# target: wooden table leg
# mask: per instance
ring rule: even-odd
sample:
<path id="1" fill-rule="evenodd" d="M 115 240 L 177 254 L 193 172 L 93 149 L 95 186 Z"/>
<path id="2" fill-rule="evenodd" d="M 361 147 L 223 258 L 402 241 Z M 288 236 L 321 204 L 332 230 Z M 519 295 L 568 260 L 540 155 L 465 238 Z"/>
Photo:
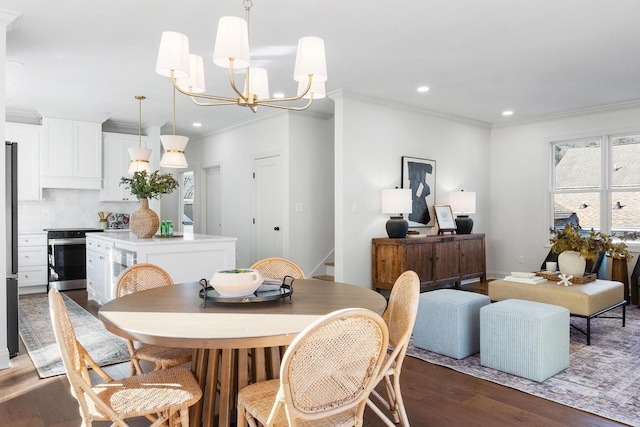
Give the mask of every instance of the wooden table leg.
<path id="1" fill-rule="evenodd" d="M 199 384 L 201 389 L 205 389 L 207 378 L 207 359 L 209 350 L 205 349 L 195 349 L 192 359 L 191 369 Z M 205 396 L 189 409 L 189 421 L 190 427 L 200 427 L 201 425 L 202 413 Z"/>
<path id="2" fill-rule="evenodd" d="M 219 371 L 220 350 L 217 349 L 209 350 L 207 376 L 207 380 L 205 388 L 203 388 L 203 400 L 205 400 L 203 415 L 203 426 L 214 426 L 218 379 Z"/>
<path id="3" fill-rule="evenodd" d="M 233 392 L 232 382 L 233 376 L 233 357 L 234 349 L 223 349 L 222 351 L 220 377 L 220 398 L 218 410 L 219 412 L 218 426 L 229 426 L 231 421 L 230 406 L 231 393 Z"/>

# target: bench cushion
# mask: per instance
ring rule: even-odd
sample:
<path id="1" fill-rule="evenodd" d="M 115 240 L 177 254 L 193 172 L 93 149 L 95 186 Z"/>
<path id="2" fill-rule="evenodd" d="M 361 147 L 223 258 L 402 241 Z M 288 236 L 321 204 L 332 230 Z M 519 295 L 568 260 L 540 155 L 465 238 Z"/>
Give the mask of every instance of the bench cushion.
<path id="1" fill-rule="evenodd" d="M 548 281 L 536 285 L 500 280 L 496 280 L 488 283 L 488 294 L 491 300 L 498 301 L 509 299 L 519 299 L 557 305 L 567 308 L 571 314 L 589 316 L 619 303 L 624 300 L 624 285 L 620 282 L 598 280 L 584 284 L 568 286 L 559 285 L 558 282 Z"/>

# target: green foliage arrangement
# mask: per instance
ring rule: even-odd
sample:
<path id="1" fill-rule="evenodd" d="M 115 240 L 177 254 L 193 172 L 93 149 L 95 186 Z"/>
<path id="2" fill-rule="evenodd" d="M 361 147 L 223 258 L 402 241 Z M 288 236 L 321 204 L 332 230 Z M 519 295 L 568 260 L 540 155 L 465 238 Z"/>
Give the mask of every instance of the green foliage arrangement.
<path id="1" fill-rule="evenodd" d="M 595 260 L 597 253 L 604 252 L 613 258 L 624 259 L 630 260 L 632 256 L 627 249 L 627 244 L 623 241 L 614 243 L 611 236 L 605 233 L 597 232 L 592 228 L 588 234 L 583 236 L 581 233 L 581 227 L 569 223 L 561 230 L 551 228 L 549 232 L 553 235 L 550 239 L 551 245 L 551 251 L 558 254 L 565 251 L 574 251 L 578 252 L 587 260 Z"/>
<path id="2" fill-rule="evenodd" d="M 157 170 L 148 175 L 146 171 L 135 172 L 131 178 L 123 177 L 121 179 L 120 185 L 127 185 L 124 187 L 130 189 L 131 193 L 139 199 L 160 199 L 161 195 L 173 192 L 179 185 L 178 181 L 169 173 L 161 174 Z"/>

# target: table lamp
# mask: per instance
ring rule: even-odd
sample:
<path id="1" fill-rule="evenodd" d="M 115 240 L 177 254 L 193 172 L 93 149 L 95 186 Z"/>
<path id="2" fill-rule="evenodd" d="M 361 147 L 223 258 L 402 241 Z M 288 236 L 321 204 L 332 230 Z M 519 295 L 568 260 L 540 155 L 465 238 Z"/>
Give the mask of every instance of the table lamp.
<path id="1" fill-rule="evenodd" d="M 450 193 L 449 199 L 449 203 L 452 209 L 452 212 L 457 215 L 455 220 L 457 227 L 457 234 L 470 234 L 473 227 L 473 220 L 469 218 L 469 214 L 475 214 L 476 196 L 476 192 L 466 192 L 462 189 L 461 191 Z"/>
<path id="2" fill-rule="evenodd" d="M 395 214 L 386 222 L 386 228 L 389 238 L 405 238 L 408 230 L 408 223 L 403 217 L 403 213 L 412 213 L 412 198 L 411 189 L 397 189 L 388 189 L 382 190 L 381 200 L 382 202 L 382 212 L 386 214 Z"/>

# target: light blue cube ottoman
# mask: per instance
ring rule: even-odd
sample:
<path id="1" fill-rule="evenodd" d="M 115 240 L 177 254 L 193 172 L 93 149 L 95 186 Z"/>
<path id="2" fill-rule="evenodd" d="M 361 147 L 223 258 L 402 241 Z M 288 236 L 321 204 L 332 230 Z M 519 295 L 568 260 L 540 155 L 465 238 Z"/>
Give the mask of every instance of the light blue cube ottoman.
<path id="1" fill-rule="evenodd" d="M 485 295 L 466 291 L 447 289 L 443 289 L 423 293 L 420 295 L 418 311 L 413 331 L 413 345 L 420 348 L 457 359 L 462 359 L 478 352 L 480 347 L 480 331 L 479 326 L 480 308 L 490 303 L 490 298 Z"/>
<path id="2" fill-rule="evenodd" d="M 480 364 L 484 366 L 536 381 L 541 382 L 569 367 L 570 328 L 569 323 L 569 312 L 566 308 L 550 304 L 514 299 L 508 299 L 483 307 L 480 312 L 481 341 L 480 346 Z"/>

